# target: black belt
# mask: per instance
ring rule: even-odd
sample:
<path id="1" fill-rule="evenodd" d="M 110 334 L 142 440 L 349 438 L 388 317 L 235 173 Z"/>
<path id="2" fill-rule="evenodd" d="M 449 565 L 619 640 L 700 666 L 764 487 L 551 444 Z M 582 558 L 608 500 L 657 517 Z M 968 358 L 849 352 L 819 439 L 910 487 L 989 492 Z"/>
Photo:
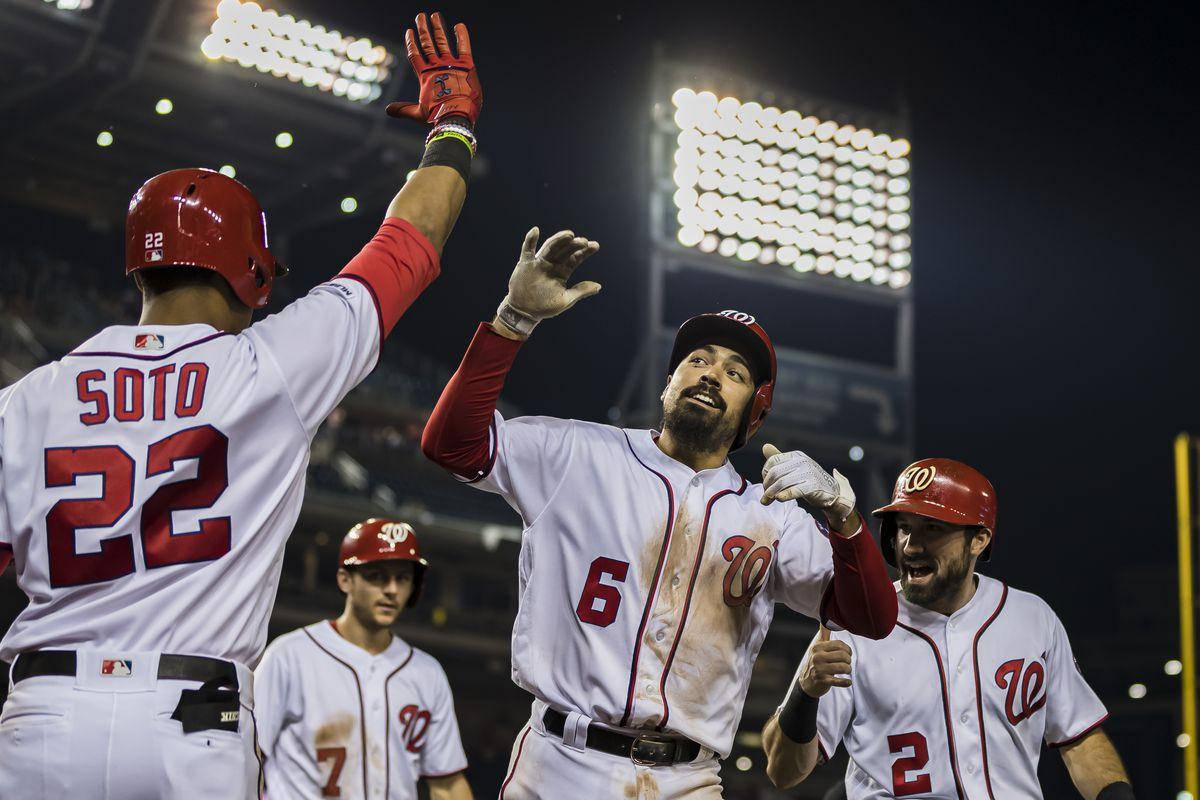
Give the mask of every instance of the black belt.
<path id="1" fill-rule="evenodd" d="M 205 683 L 215 681 L 215 685 L 225 686 L 235 689 L 239 688 L 236 666 L 231 662 L 211 657 L 171 654 L 160 654 L 157 675 L 159 680 L 184 680 Z M 26 678 L 38 676 L 76 676 L 76 652 L 67 650 L 43 650 L 20 653 L 16 658 L 11 673 L 13 684 Z"/>
<path id="2" fill-rule="evenodd" d="M 586 738 L 586 747 L 610 754 L 629 758 L 636 764 L 646 766 L 660 766 L 693 761 L 701 751 L 701 745 L 688 739 L 652 732 L 647 732 L 634 735 L 606 729 L 593 723 L 588 726 Z M 567 715 L 553 709 L 548 709 L 542 718 L 547 731 L 558 736 L 563 736 Z"/>

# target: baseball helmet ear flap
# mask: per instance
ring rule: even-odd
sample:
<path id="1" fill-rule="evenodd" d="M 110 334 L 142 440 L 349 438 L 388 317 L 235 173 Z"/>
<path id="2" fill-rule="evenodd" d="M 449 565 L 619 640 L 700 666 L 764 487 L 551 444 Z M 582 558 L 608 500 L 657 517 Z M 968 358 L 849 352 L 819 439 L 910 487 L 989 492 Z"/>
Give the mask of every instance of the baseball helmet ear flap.
<path id="1" fill-rule="evenodd" d="M 891 567 L 899 568 L 896 556 L 896 538 L 897 528 L 894 514 L 888 514 L 880 515 L 880 547 L 885 560 Z"/>
<path id="2" fill-rule="evenodd" d="M 413 562 L 413 577 L 412 590 L 406 603 L 405 607 L 410 609 L 416 606 L 421 593 L 427 568 L 427 564 L 419 562 Z"/>
<path id="3" fill-rule="evenodd" d="M 743 446 L 749 439 L 753 437 L 764 422 L 771 408 L 773 396 L 774 382 L 768 381 L 757 388 L 748 405 L 745 418 L 736 436 L 731 449 L 735 450 Z"/>

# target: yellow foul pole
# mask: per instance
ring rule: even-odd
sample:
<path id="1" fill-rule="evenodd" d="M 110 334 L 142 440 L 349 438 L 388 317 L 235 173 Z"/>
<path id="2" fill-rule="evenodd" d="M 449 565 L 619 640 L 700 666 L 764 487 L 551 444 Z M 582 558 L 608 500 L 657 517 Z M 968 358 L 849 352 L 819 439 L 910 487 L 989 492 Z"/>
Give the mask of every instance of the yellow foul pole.
<path id="1" fill-rule="evenodd" d="M 1182 668 L 1183 733 L 1188 737 L 1184 755 L 1184 784 L 1191 797 L 1200 800 L 1200 778 L 1198 774 L 1198 750 L 1200 746 L 1197 728 L 1195 628 L 1194 615 L 1192 553 L 1193 514 L 1191 506 L 1192 490 L 1191 484 L 1190 435 L 1181 432 L 1174 440 L 1177 500 L 1181 662 Z"/>

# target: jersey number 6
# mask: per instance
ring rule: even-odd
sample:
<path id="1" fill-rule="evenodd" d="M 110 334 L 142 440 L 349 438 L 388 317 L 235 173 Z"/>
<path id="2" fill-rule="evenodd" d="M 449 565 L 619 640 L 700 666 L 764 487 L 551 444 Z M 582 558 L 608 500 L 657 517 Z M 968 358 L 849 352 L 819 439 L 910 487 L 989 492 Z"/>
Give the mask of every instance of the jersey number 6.
<path id="1" fill-rule="evenodd" d="M 586 583 L 576 609 L 578 618 L 583 622 L 601 627 L 606 627 L 615 621 L 621 600 L 620 591 L 614 586 L 600 582 L 606 574 L 618 582 L 624 582 L 627 575 L 629 563 L 605 557 L 598 557 L 592 562 Z"/>
<path id="2" fill-rule="evenodd" d="M 136 571 L 131 533 L 100 540 L 98 552 L 78 553 L 76 538 L 77 530 L 113 527 L 133 505 L 136 464 L 119 445 L 49 448 L 45 452 L 46 488 L 75 486 L 79 477 L 93 475 L 101 476 L 101 497 L 61 499 L 46 514 L 50 583 L 55 588 L 83 585 L 116 579 Z M 227 488 L 227 437 L 209 424 L 180 431 L 148 446 L 145 473 L 147 479 L 173 471 L 177 461 L 196 460 L 196 477 L 163 484 L 141 507 L 141 534 L 144 562 L 148 569 L 217 559 L 231 550 L 230 517 L 201 519 L 197 531 L 175 532 L 172 525 L 172 511 L 210 508 Z"/>

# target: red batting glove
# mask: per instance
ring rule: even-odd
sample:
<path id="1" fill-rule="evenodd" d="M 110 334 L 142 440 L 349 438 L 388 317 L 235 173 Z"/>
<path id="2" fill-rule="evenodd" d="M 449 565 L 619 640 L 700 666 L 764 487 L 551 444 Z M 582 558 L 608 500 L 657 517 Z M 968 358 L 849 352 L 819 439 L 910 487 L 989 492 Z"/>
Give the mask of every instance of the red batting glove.
<path id="1" fill-rule="evenodd" d="M 470 42 L 466 26 L 460 22 L 454 26 L 458 55 L 454 56 L 449 45 L 441 15 L 437 13 L 431 14 L 432 34 L 423 12 L 416 17 L 417 37 L 411 29 L 406 30 L 405 38 L 407 55 L 420 84 L 419 102 L 392 102 L 385 109 L 390 116 L 411 119 L 422 123 L 435 124 L 448 115 L 458 115 L 466 118 L 473 128 L 481 110 L 482 92 L 472 55 Z"/>

